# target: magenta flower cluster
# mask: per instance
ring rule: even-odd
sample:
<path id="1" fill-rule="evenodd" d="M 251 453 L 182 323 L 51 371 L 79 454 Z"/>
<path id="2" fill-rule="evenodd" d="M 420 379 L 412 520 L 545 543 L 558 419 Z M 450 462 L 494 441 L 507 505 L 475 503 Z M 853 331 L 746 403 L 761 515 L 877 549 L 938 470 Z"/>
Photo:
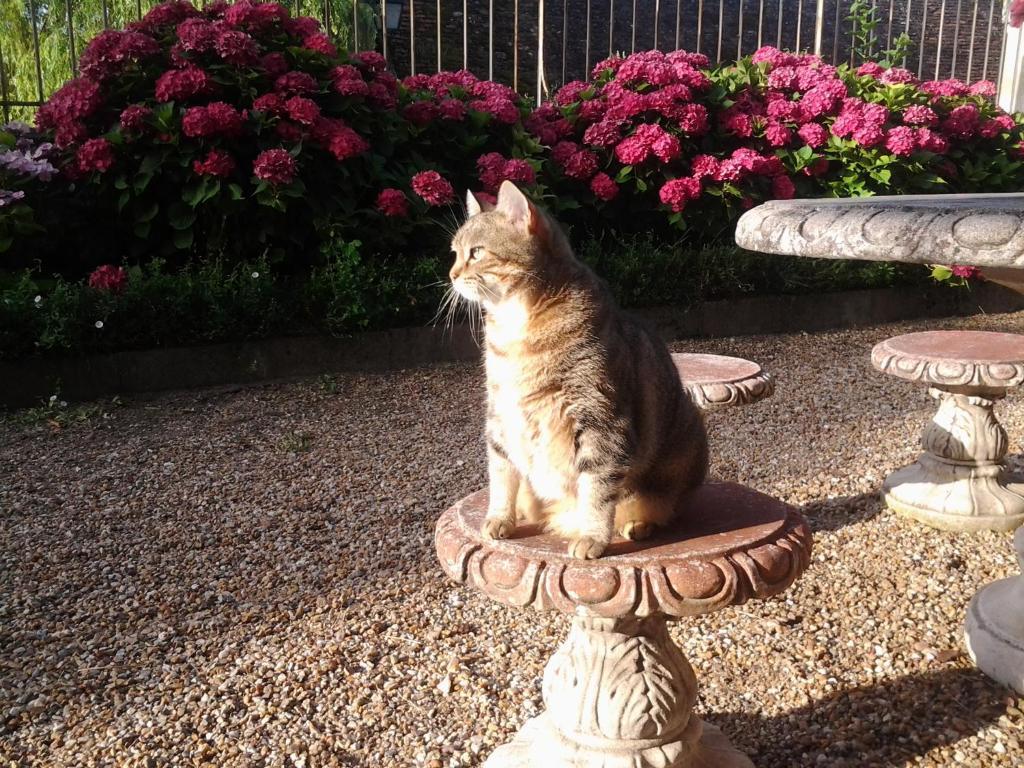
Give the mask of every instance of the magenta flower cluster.
<path id="1" fill-rule="evenodd" d="M 1019 152 L 1020 130 L 1015 119 L 990 103 L 995 87 L 987 81 L 968 85 L 955 80 L 921 82 L 909 71 L 868 62 L 855 70 L 828 65 L 818 56 L 793 54 L 765 46 L 751 57 L 752 68 L 731 71 L 746 76 L 720 80 L 733 89 L 724 97 L 712 90 L 707 58 L 694 53 L 649 51 L 603 61 L 594 68 L 592 83 L 570 82 L 529 116 L 524 125 L 547 149 L 548 162 L 569 182 L 584 182 L 598 201 L 614 200 L 623 185 L 634 194 L 654 193 L 664 209 L 677 214 L 696 201 L 716 199 L 744 208 L 764 199 L 828 193 L 820 187 L 851 153 L 863 155 L 864 162 L 886 164 L 885 156 L 915 160 L 941 176 L 956 172 L 951 154 L 973 141 L 993 141 Z"/>
<path id="2" fill-rule="evenodd" d="M 53 133 L 55 144 L 66 151 L 62 171 L 70 178 L 106 173 L 117 164 L 119 155 L 136 156 L 148 142 L 178 143 L 182 151 L 192 154 L 187 166 L 198 176 L 243 179 L 247 176 L 279 186 L 297 178 L 311 146 L 342 162 L 369 151 L 370 143 L 339 114 L 326 114 L 323 97 L 332 91 L 378 108 L 392 109 L 397 103 L 398 83 L 377 53 L 363 53 L 339 63 L 337 51 L 314 18 L 293 18 L 283 5 L 240 0 L 232 5 L 213 3 L 201 11 L 189 3 L 175 0 L 157 6 L 126 30 L 105 30 L 89 43 L 80 57 L 80 76 L 61 87 L 38 112 L 38 128 Z M 261 90 L 240 103 L 236 90 L 224 84 L 241 77 Z M 150 93 L 133 104 L 115 103 L 128 82 L 132 93 Z M 125 139 L 122 147 L 105 136 L 114 127 Z M 323 58 L 317 60 L 292 53 L 301 47 Z M 302 141 L 303 153 L 293 156 L 289 151 Z M 174 108 L 157 119 L 160 105 Z"/>

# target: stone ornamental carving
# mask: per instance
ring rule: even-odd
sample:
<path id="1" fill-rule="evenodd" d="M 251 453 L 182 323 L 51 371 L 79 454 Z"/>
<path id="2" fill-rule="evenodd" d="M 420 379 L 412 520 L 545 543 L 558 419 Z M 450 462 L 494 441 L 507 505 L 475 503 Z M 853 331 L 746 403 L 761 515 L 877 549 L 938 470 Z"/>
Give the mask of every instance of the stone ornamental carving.
<path id="1" fill-rule="evenodd" d="M 771 396 L 775 389 L 775 378 L 754 362 L 740 358 L 718 355 L 687 353 L 673 353 L 672 357 L 684 385 L 690 392 L 696 404 L 705 412 L 733 406 L 752 404 Z"/>
<path id="2" fill-rule="evenodd" d="M 566 612 L 574 617 L 568 638 L 547 664 L 542 687 L 547 711 L 525 725 L 513 742 L 498 749 L 484 765 L 489 768 L 752 768 L 752 763 L 717 730 L 691 714 L 698 688 L 692 667 L 667 633 L 667 619 L 706 613 L 750 600 L 778 594 L 792 584 L 809 565 L 812 538 L 805 522 L 789 505 L 736 484 L 709 483 L 688 496 L 678 529 L 648 542 L 614 541 L 603 558 L 582 562 L 565 556 L 567 542 L 522 522 L 511 539 L 488 541 L 479 535 L 487 507 L 487 491 L 474 493 L 445 512 L 436 526 L 435 543 L 442 567 L 451 578 L 509 606 Z"/>
<path id="3" fill-rule="evenodd" d="M 914 382 L 928 385 L 930 394 L 940 403 L 938 411 L 922 432 L 923 455 L 913 464 L 890 475 L 883 485 L 886 502 L 892 510 L 939 528 L 951 530 L 1012 530 L 1024 523 L 1024 486 L 1008 476 L 1003 465 L 1008 445 L 1007 435 L 992 409 L 1010 387 L 1024 383 L 1024 335 L 960 331 L 939 331 L 903 335 L 880 342 L 872 351 L 872 363 L 878 370 Z"/>
<path id="4" fill-rule="evenodd" d="M 1024 267 L 1024 193 L 972 195 L 900 196 L 845 199 L 769 201 L 745 213 L 737 223 L 736 242 L 742 247 L 759 252 L 820 258 L 927 263 L 966 264 L 982 267 Z"/>

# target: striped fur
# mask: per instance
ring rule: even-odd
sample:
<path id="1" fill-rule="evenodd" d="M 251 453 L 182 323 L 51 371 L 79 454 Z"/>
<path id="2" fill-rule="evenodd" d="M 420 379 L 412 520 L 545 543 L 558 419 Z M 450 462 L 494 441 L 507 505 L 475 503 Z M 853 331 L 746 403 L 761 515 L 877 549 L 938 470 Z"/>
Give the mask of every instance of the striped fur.
<path id="1" fill-rule="evenodd" d="M 601 280 L 575 257 L 560 228 L 507 181 L 500 190 L 497 208 L 485 211 L 470 194 L 468 201 L 470 216 L 452 239 L 456 260 L 450 274 L 455 291 L 484 307 L 488 406 L 486 427 L 490 497 L 485 534 L 494 538 L 510 535 L 518 518 L 545 522 L 550 529 L 570 539 L 569 552 L 577 558 L 596 558 L 602 554 L 616 530 L 629 538 L 643 538 L 674 519 L 681 494 L 704 481 L 707 467 L 707 438 L 701 414 L 683 388 L 665 345 L 640 323 L 617 308 Z"/>

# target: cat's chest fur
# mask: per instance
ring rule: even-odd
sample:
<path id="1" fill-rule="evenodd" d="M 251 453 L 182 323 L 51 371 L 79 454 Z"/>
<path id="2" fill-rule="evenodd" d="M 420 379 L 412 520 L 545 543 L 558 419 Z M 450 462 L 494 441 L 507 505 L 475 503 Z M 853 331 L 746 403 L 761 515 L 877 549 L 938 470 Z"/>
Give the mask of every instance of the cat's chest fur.
<path id="1" fill-rule="evenodd" d="M 526 307 L 517 302 L 504 302 L 496 311 L 492 310 L 488 317 L 486 367 L 491 428 L 498 436 L 511 462 L 521 474 L 527 477 L 536 495 L 546 500 L 557 500 L 572 494 L 575 483 L 573 467 L 573 425 L 571 417 L 571 404 L 551 373 L 558 351 L 532 352 L 528 342 L 538 329 L 530 327 L 530 317 Z"/>

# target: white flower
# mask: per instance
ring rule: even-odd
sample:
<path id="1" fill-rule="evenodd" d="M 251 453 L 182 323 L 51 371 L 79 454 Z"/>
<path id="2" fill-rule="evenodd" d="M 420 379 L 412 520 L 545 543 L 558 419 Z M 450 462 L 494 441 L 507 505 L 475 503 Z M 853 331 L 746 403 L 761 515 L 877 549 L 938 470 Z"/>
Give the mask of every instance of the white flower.
<path id="1" fill-rule="evenodd" d="M 49 402 L 51 405 L 55 403 L 57 399 L 57 395 L 50 395 Z"/>
<path id="2" fill-rule="evenodd" d="M 34 302 L 37 306 L 41 304 L 42 300 L 42 295 L 38 295 L 34 297 Z"/>
<path id="3" fill-rule="evenodd" d="M 65 408 L 66 408 L 68 404 L 67 401 L 63 400 L 61 400 L 60 403 L 60 407 Z"/>
<path id="4" fill-rule="evenodd" d="M 255 279 L 259 278 L 260 274 L 258 271 L 254 271 L 251 276 L 254 280 Z"/>
<path id="5" fill-rule="evenodd" d="M 104 326 L 104 324 L 102 320 L 97 320 L 95 323 L 95 327 L 98 329 L 102 329 Z"/>

